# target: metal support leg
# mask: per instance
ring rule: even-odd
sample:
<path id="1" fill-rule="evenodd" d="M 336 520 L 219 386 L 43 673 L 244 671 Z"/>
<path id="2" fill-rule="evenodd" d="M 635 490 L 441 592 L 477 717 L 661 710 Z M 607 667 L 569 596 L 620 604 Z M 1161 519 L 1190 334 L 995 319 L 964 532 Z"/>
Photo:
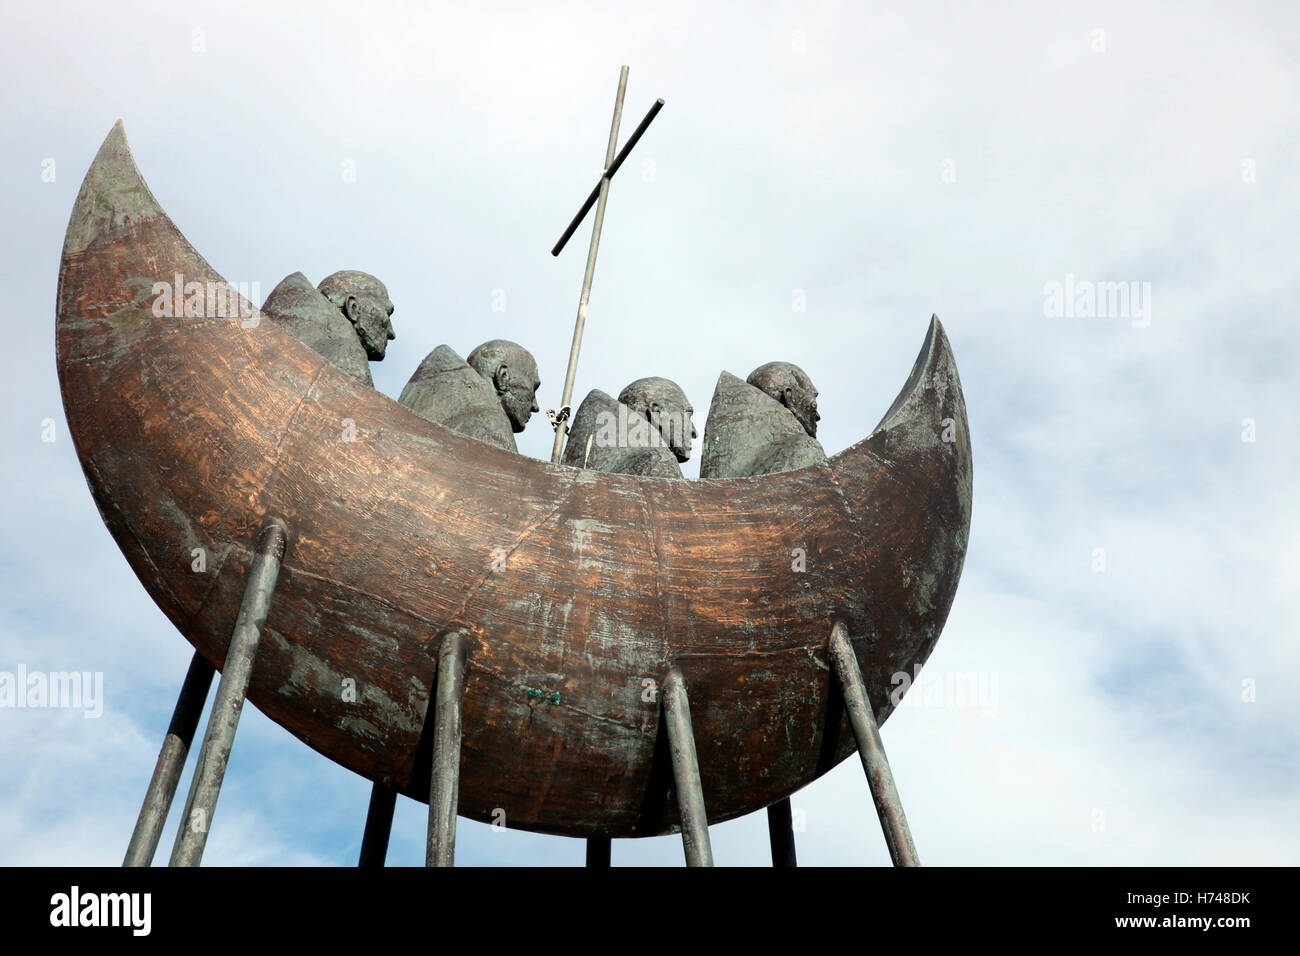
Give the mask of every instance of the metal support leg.
<path id="1" fill-rule="evenodd" d="M 696 749 L 694 742 L 687 692 L 681 672 L 674 667 L 667 675 L 663 684 L 663 703 L 686 862 L 689 867 L 711 867 L 713 862 Z"/>
<path id="2" fill-rule="evenodd" d="M 453 867 L 461 750 L 461 713 L 465 672 L 465 637 L 458 631 L 445 634 L 440 645 L 436 677 L 435 720 L 430 790 L 426 866 Z"/>
<path id="3" fill-rule="evenodd" d="M 786 798 L 768 807 L 767 815 L 773 867 L 797 867 L 796 853 L 792 822 L 792 810 L 790 800 Z"/>
<path id="4" fill-rule="evenodd" d="M 200 862 L 234 740 L 262 629 L 265 622 L 287 541 L 286 527 L 277 519 L 270 519 L 260 532 L 233 633 L 230 642 L 170 862 L 171 866 L 197 866 Z"/>
<path id="5" fill-rule="evenodd" d="M 878 730 L 855 653 L 849 641 L 846 626 L 841 622 L 835 622 L 830 639 L 830 655 L 842 687 L 843 695 L 860 756 L 894 866 L 920 866 L 919 860 Z"/>
<path id="6" fill-rule="evenodd" d="M 379 783 L 375 783 L 372 788 L 358 864 L 359 867 L 383 867 L 385 863 L 397 795 L 396 791 Z"/>
<path id="7" fill-rule="evenodd" d="M 609 868 L 611 864 L 611 856 L 612 842 L 610 838 L 596 837 L 598 838 L 588 838 L 586 842 L 586 867 Z"/>
<path id="8" fill-rule="evenodd" d="M 200 654 L 195 651 L 185 678 L 139 815 L 124 858 L 123 867 L 146 867 L 151 864 L 185 764 L 190 746 L 212 682 L 215 668 Z"/>

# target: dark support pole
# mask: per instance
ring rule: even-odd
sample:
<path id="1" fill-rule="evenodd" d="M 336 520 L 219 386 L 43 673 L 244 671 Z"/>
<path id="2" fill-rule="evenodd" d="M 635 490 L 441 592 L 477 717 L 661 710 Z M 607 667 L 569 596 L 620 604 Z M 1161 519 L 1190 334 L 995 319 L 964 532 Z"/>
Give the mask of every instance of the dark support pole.
<path id="1" fill-rule="evenodd" d="M 379 783 L 374 783 L 372 789 L 358 863 L 358 867 L 383 867 L 385 863 L 397 795 L 396 791 Z"/>
<path id="2" fill-rule="evenodd" d="M 796 852 L 792 821 L 792 810 L 789 797 L 767 807 L 767 815 L 773 867 L 797 867 Z"/>
<path id="3" fill-rule="evenodd" d="M 830 639 L 830 653 L 835 670 L 840 680 L 844 699 L 863 766 L 894 866 L 920 866 L 919 860 L 905 816 L 889 763 L 886 757 L 855 653 L 850 643 L 846 626 L 838 620 L 833 627 Z"/>
<path id="4" fill-rule="evenodd" d="M 200 862 L 234 740 L 262 629 L 266 619 L 287 541 L 287 531 L 283 523 L 274 518 L 268 520 L 260 532 L 245 586 L 243 598 L 225 660 L 170 862 L 171 866 L 197 866 Z"/>
<path id="5" fill-rule="evenodd" d="M 152 862 L 166 818 L 169 812 L 212 681 L 215 668 L 196 650 L 190 663 L 134 830 L 123 863 L 123 867 L 148 867 Z"/>
<path id="6" fill-rule="evenodd" d="M 611 864 L 611 856 L 612 842 L 610 838 L 595 837 L 586 839 L 586 867 L 609 868 Z"/>
<path id="7" fill-rule="evenodd" d="M 449 867 L 454 865 L 454 857 L 461 749 L 461 710 L 464 687 L 465 663 L 465 637 L 460 631 L 446 633 L 440 644 L 436 678 L 434 741 L 431 773 L 426 861 L 427 866 Z"/>
<path id="8" fill-rule="evenodd" d="M 687 692 L 681 672 L 674 667 L 666 676 L 663 686 L 663 703 L 686 862 L 689 867 L 711 867 L 713 862 L 696 749 L 694 742 Z"/>

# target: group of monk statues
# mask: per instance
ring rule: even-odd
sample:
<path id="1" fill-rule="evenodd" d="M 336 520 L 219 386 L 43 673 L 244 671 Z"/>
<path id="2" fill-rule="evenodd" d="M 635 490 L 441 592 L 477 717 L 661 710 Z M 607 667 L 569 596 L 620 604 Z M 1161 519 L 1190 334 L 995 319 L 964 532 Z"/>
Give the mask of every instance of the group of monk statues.
<path id="1" fill-rule="evenodd" d="M 800 367 L 780 361 L 763 364 L 742 381 L 724 370 L 719 377 L 706 425 L 700 468 L 700 478 L 736 478 L 793 470 L 827 461 L 817 438 L 817 390 Z M 534 356 L 517 343 L 499 339 L 482 343 L 464 358 L 447 345 L 439 345 L 420 363 L 397 400 L 416 414 L 470 438 L 517 453 L 516 437 L 539 407 L 535 396 L 541 382 Z M 651 376 L 632 381 L 615 398 L 600 389 L 592 390 L 573 413 L 562 463 L 603 472 L 681 479 L 681 464 L 689 460 L 697 433 L 693 420 L 694 410 L 682 389 L 670 379 Z M 351 270 L 332 273 L 315 288 L 301 272 L 286 277 L 268 296 L 261 312 L 344 373 L 373 388 L 369 362 L 384 360 L 388 341 L 396 338 L 391 319 L 394 308 L 383 283 L 367 273 Z"/>

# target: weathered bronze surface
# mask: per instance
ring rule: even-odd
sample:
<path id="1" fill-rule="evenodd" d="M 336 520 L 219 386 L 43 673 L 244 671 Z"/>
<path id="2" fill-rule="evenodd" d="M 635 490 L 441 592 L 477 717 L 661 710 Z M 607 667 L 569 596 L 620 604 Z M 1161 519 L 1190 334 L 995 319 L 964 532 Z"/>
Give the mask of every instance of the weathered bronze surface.
<path id="1" fill-rule="evenodd" d="M 502 408 L 509 419 L 513 432 L 519 433 L 524 430 L 532 414 L 539 410 L 535 395 L 541 383 L 535 359 L 529 351 L 518 344 L 507 340 L 491 340 L 473 349 L 466 360 L 493 388 Z"/>
<path id="2" fill-rule="evenodd" d="M 823 463 L 827 458 L 815 437 L 819 416 L 816 403 L 817 392 L 805 372 L 789 362 L 770 362 L 753 371 L 744 384 L 723 371 L 712 402 L 700 477 L 745 477 L 793 470 Z M 797 861 L 791 802 L 787 797 L 766 808 L 773 867 L 796 867 Z M 794 428 L 795 423 L 804 430 L 802 434 Z"/>
<path id="3" fill-rule="evenodd" d="M 610 473 L 677 479 L 682 477 L 677 455 L 661 432 L 654 428 L 646 416 L 596 388 L 588 394 L 575 413 L 561 460 L 563 464 Z"/>
<path id="4" fill-rule="evenodd" d="M 473 368 L 447 345 L 440 345 L 423 360 L 402 391 L 399 402 L 427 420 L 444 426 L 460 434 L 511 452 L 517 451 L 513 425 L 490 381 Z"/>
<path id="5" fill-rule="evenodd" d="M 788 362 L 776 361 L 767 363 L 754 370 L 746 379 L 747 384 L 759 389 L 789 410 L 799 422 L 809 436 L 815 438 L 820 417 L 816 401 L 818 392 L 807 375 L 800 367 Z"/>
<path id="6" fill-rule="evenodd" d="M 370 274 L 356 270 L 343 270 L 326 277 L 318 287 L 318 291 L 337 308 L 352 326 L 370 361 L 382 361 L 386 355 L 387 342 L 396 338 L 391 319 L 394 308 L 384 284 Z"/>
<path id="7" fill-rule="evenodd" d="M 688 689 L 703 797 L 712 824 L 757 810 L 796 791 L 852 753 L 854 742 L 828 658 L 827 622 L 843 618 L 880 723 L 890 714 L 890 676 L 925 662 L 943 626 L 960 577 L 970 520 L 971 456 L 959 379 L 943 328 L 933 319 L 907 384 L 871 436 L 819 465 L 758 478 L 689 482 L 596 473 L 528 459 L 457 435 L 340 373 L 270 321 L 247 327 L 236 317 L 158 317 L 150 307 L 151 284 L 180 273 L 195 281 L 223 281 L 184 239 L 139 178 L 119 123 L 105 142 L 77 198 L 65 243 L 58 296 L 57 363 L 70 431 L 100 513 L 144 587 L 184 636 L 215 665 L 224 661 L 258 532 L 268 515 L 281 515 L 292 532 L 247 692 L 256 707 L 332 760 L 422 801 L 430 794 L 431 755 L 422 743 L 441 633 L 463 627 L 467 636 L 459 813 L 488 822 L 499 807 L 508 826 L 579 836 L 635 836 L 669 831 L 679 824 L 658 694 L 671 667 L 679 668 Z M 192 548 L 207 550 L 206 571 L 192 571 Z M 356 700 L 340 691 L 355 680 Z"/>
<path id="8" fill-rule="evenodd" d="M 700 478 L 730 478 L 766 475 L 820 465 L 827 460 L 824 450 L 814 437 L 817 417 L 815 402 L 809 407 L 806 403 L 790 408 L 759 388 L 724 371 L 719 377 L 706 424 L 701 461 Z"/>
<path id="9" fill-rule="evenodd" d="M 674 382 L 665 378 L 654 376 L 639 379 L 626 386 L 618 397 L 618 401 L 649 421 L 679 462 L 689 461 L 694 439 L 697 435 L 692 416 L 694 412 L 683 390 Z"/>
<path id="10" fill-rule="evenodd" d="M 262 313 L 319 354 L 329 363 L 367 386 L 373 386 L 367 352 L 354 326 L 341 309 L 323 294 L 299 271 L 287 277 L 275 287 L 262 306 Z"/>

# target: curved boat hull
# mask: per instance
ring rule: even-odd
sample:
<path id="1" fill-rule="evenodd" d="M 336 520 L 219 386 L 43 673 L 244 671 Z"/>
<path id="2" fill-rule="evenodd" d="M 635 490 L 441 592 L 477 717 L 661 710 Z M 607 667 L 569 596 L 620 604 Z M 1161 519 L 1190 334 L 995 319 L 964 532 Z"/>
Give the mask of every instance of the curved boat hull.
<path id="1" fill-rule="evenodd" d="M 185 637 L 215 666 L 223 661 L 258 530 L 269 515 L 282 517 L 291 536 L 247 696 L 258 708 L 329 759 L 420 800 L 428 800 L 427 714 L 439 634 L 456 626 L 469 634 L 459 813 L 524 829 L 581 836 L 638 836 L 671 831 L 678 823 L 656 689 L 670 665 L 686 675 L 707 813 L 717 822 L 760 809 L 806 785 L 854 751 L 830 667 L 826 642 L 834 617 L 847 623 L 879 722 L 892 710 L 890 676 L 925 662 L 943 626 L 960 577 L 970 519 L 971 459 L 960 382 L 942 327 L 934 319 L 906 387 L 872 435 L 818 467 L 749 479 L 674 481 L 588 472 L 524 458 L 456 435 L 341 374 L 269 321 L 155 315 L 156 282 L 225 283 L 176 229 L 139 177 L 119 122 L 104 143 L 78 196 L 64 249 L 58 298 L 58 369 L 71 433 L 103 519 L 147 591 Z"/>

